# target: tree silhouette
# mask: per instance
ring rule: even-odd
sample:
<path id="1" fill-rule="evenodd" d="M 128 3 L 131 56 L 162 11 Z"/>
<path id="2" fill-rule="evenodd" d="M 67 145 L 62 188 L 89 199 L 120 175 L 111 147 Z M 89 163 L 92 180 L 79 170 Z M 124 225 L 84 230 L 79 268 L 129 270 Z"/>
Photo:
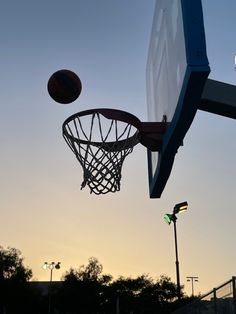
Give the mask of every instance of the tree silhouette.
<path id="1" fill-rule="evenodd" d="M 111 275 L 103 275 L 102 272 L 103 268 L 96 258 L 92 257 L 89 260 L 87 267 L 83 265 L 76 269 L 72 268 L 68 271 L 67 271 L 63 277 L 63 284 L 57 294 L 58 305 L 61 311 L 69 311 L 72 313 L 88 314 L 93 313 L 99 313 L 98 310 L 102 305 L 104 301 L 104 291 L 112 279 Z"/>
<path id="2" fill-rule="evenodd" d="M 136 278 L 126 278 L 122 276 L 115 280 L 113 280 L 111 275 L 106 275 L 102 274 L 103 268 L 95 257 L 90 258 L 87 266 L 82 265 L 77 269 L 72 268 L 63 275 L 63 283 L 57 294 L 58 309 L 61 314 L 67 312 L 75 314 L 77 313 L 84 314 L 117 314 L 115 313 L 125 314 L 136 313 L 134 314 L 170 313 L 171 305 L 177 297 L 177 288 L 176 284 L 172 283 L 169 277 L 162 275 L 159 279 L 155 281 L 148 275 L 142 275 Z"/>
<path id="3" fill-rule="evenodd" d="M 5 250 L 1 245 L 0 247 L 0 305 L 0 311 L 5 311 L 10 314 L 16 313 L 20 313 L 21 308 L 24 308 L 24 312 L 27 313 L 27 307 L 32 299 L 33 291 L 29 288 L 28 282 L 32 276 L 32 270 L 27 267 L 23 266 L 23 258 L 20 251 L 14 248 L 9 247 Z"/>
<path id="4" fill-rule="evenodd" d="M 88 265 L 83 265 L 78 268 L 71 268 L 63 276 L 63 280 L 59 285 L 55 283 L 54 287 L 52 291 L 53 297 L 53 309 L 59 314 L 139 314 L 152 314 L 157 313 L 168 314 L 178 307 L 189 301 L 183 297 L 180 304 L 177 300 L 177 286 L 173 283 L 169 277 L 162 275 L 157 280 L 153 280 L 150 276 L 144 274 L 135 278 L 119 276 L 115 281 L 110 274 L 103 274 L 103 267 L 95 257 L 91 257 L 88 261 Z M 47 310 L 46 297 L 42 295 L 38 290 L 33 289 L 29 282 L 32 276 L 32 270 L 23 265 L 23 258 L 20 251 L 9 247 L 5 249 L 0 245 L 0 313 L 15 314 L 23 313 L 26 314 L 44 314 Z"/>

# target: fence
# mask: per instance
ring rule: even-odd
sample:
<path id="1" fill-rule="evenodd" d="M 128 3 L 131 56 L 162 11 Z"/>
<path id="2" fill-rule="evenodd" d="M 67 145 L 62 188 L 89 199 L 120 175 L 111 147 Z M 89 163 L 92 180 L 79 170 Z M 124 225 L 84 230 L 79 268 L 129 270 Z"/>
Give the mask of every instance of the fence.
<path id="1" fill-rule="evenodd" d="M 236 314 L 236 276 L 231 279 L 203 296 L 199 299 L 194 301 L 179 309 L 173 312 L 173 314 Z"/>

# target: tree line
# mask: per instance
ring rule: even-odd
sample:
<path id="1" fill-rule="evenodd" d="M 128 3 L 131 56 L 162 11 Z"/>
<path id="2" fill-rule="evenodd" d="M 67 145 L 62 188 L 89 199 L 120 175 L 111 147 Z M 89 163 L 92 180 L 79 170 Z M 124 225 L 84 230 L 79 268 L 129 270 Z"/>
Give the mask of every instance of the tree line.
<path id="1" fill-rule="evenodd" d="M 30 282 L 33 275 L 32 270 L 24 265 L 22 254 L 19 250 L 9 247 L 5 249 L 0 246 L 0 314 L 17 314 L 21 313 L 30 314 L 47 314 L 45 313 L 66 314 L 152 314 L 156 313 L 165 314 L 170 313 L 179 306 L 190 300 L 183 293 L 183 287 L 181 288 L 182 302 L 177 301 L 178 290 L 176 284 L 172 282 L 168 276 L 162 275 L 156 280 L 145 274 L 135 278 L 119 276 L 116 280 L 109 274 L 104 274 L 102 266 L 94 256 L 90 258 L 87 265 L 83 265 L 76 268 L 70 268 L 63 276 L 61 282 L 52 284 L 46 295 L 37 287 Z"/>

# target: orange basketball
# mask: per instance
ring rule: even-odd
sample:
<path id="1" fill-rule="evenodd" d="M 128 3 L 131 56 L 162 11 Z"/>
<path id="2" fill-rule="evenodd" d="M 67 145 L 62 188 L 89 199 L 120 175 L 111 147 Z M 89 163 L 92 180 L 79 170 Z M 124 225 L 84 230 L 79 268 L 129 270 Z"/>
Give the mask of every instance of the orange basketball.
<path id="1" fill-rule="evenodd" d="M 49 95 L 50 95 L 53 100 L 59 103 L 64 104 L 72 103 L 74 101 L 78 98 L 81 92 L 82 88 L 82 86 L 80 78 L 73 72 L 69 70 L 63 69 L 52 74 L 48 81 L 47 87 Z"/>

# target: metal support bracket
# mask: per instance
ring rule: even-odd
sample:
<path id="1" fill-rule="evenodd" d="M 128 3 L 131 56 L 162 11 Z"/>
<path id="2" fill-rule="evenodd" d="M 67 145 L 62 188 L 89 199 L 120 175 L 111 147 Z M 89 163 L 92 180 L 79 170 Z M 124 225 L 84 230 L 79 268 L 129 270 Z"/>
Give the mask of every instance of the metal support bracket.
<path id="1" fill-rule="evenodd" d="M 166 131 L 168 124 L 167 122 L 141 122 L 141 126 L 139 130 L 140 132 L 140 143 L 152 151 L 160 151 L 161 147 L 162 147 L 163 137 Z"/>
<path id="2" fill-rule="evenodd" d="M 231 118 L 236 119 L 236 86 L 229 84 L 209 79 L 207 79 L 202 95 L 201 100 L 198 106 L 198 109 L 212 113 Z"/>

